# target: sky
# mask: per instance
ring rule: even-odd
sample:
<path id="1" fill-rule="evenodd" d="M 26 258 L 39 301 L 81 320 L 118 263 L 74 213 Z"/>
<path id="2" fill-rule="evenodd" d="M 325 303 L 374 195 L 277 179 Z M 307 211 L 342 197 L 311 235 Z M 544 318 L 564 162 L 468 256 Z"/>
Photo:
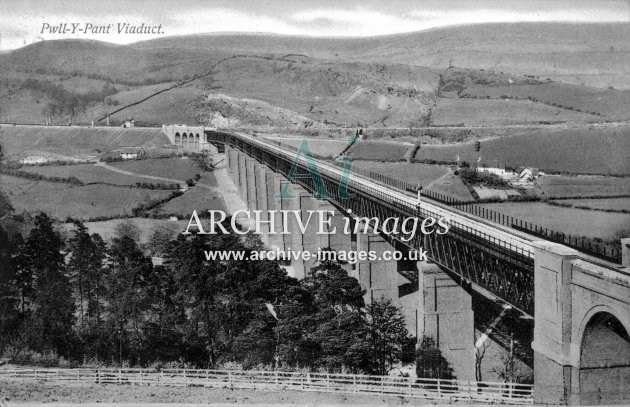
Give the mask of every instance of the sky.
<path id="1" fill-rule="evenodd" d="M 417 31 L 452 25 L 508 22 L 574 22 L 587 23 L 610 22 L 630 22 L 630 0 L 388 0 L 207 0 L 46 0 L 0 0 L 0 50 L 15 49 L 37 41 L 70 38 L 94 39 L 121 44 L 167 36 L 223 32 L 248 32 L 314 36 L 374 36 Z M 155 34 L 118 33 L 118 27 L 138 26 L 142 24 L 152 27 Z M 63 34 L 51 30 L 64 23 L 69 31 Z M 92 27 L 103 27 L 100 32 L 83 31 L 90 23 Z"/>

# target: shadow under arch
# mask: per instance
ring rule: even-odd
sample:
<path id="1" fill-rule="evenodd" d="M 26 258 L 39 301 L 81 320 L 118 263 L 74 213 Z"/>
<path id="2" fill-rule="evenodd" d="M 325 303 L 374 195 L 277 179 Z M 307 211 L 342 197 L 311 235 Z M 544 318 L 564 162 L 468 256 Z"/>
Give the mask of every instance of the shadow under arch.
<path id="1" fill-rule="evenodd" d="M 628 330 L 616 316 L 606 311 L 598 311 L 590 316 L 584 328 L 581 341 L 580 352 L 579 384 L 581 404 L 595 404 L 626 403 L 630 402 L 630 336 Z"/>

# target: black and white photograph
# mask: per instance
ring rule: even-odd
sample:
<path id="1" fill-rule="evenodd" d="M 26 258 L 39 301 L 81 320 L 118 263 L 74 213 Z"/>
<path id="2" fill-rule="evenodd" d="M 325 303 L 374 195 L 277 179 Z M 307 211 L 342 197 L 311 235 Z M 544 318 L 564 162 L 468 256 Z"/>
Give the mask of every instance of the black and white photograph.
<path id="1" fill-rule="evenodd" d="M 0 0 L 0 407 L 277 406 L 630 405 L 630 0 Z"/>

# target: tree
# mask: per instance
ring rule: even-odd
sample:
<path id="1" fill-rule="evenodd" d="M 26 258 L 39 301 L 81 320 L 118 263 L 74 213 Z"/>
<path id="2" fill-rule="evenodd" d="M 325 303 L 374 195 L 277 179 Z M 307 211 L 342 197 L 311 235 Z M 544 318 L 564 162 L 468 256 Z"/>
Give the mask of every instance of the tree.
<path id="1" fill-rule="evenodd" d="M 362 344 L 365 340 L 364 335 L 366 324 L 360 310 L 364 305 L 363 297 L 364 293 L 356 279 L 350 277 L 339 263 L 327 260 L 315 267 L 311 276 L 301 281 L 300 286 L 289 289 L 285 295 L 279 316 L 280 320 L 276 329 L 279 345 L 279 352 L 282 363 L 293 366 L 297 365 L 312 368 L 323 368 L 329 371 L 341 371 L 345 369 L 357 372 L 365 371 L 367 354 Z"/>
<path id="2" fill-rule="evenodd" d="M 103 307 L 102 300 L 105 290 L 105 283 L 109 269 L 106 267 L 105 262 L 107 255 L 107 246 L 99 234 L 91 234 L 93 252 L 90 258 L 91 267 L 88 268 L 88 272 L 86 276 L 87 282 L 87 290 L 86 294 L 88 303 L 87 310 L 88 319 L 91 324 L 99 324 L 101 317 Z"/>
<path id="3" fill-rule="evenodd" d="M 475 352 L 475 379 L 478 381 L 483 381 L 482 370 L 482 362 L 485 355 L 486 351 L 490 344 L 484 341 L 480 341 L 479 337 L 476 341 Z"/>
<path id="4" fill-rule="evenodd" d="M 15 275 L 12 264 L 12 257 L 13 245 L 8 235 L 0 225 L 0 353 L 1 353 L 7 341 L 16 331 L 19 318 L 19 312 L 18 308 L 19 302 L 19 294 L 16 285 Z"/>
<path id="5" fill-rule="evenodd" d="M 152 270 L 152 265 L 150 259 L 146 258 L 136 243 L 130 236 L 125 235 L 120 238 L 114 238 L 109 252 L 111 265 L 107 281 L 107 301 L 109 314 L 108 329 L 112 332 L 117 332 L 118 350 L 117 355 L 120 363 L 127 358 L 133 364 L 142 362 L 142 356 L 144 313 L 149 308 L 149 299 L 147 295 L 146 285 Z"/>
<path id="6" fill-rule="evenodd" d="M 87 300 L 87 318 L 97 318 L 99 314 L 99 310 L 97 306 L 97 293 L 100 283 L 105 255 L 102 245 L 102 239 L 97 235 L 93 237 L 89 235 L 87 229 L 82 222 L 77 220 L 73 223 L 77 229 L 73 231 L 69 242 L 69 246 L 72 253 L 68 265 L 69 275 L 77 293 L 79 294 L 79 308 L 80 312 L 79 317 L 80 322 L 83 326 L 86 313 L 84 305 Z"/>
<path id="7" fill-rule="evenodd" d="M 454 378 L 452 369 L 447 362 L 436 345 L 435 341 L 432 337 L 424 336 L 416 353 L 416 372 L 418 377 L 440 379 L 452 379 Z"/>
<path id="8" fill-rule="evenodd" d="M 140 229 L 132 221 L 127 220 L 119 223 L 115 226 L 115 233 L 118 238 L 128 237 L 138 243 L 140 236 Z"/>
<path id="9" fill-rule="evenodd" d="M 186 317 L 185 308 L 179 306 L 174 299 L 178 289 L 174 276 L 170 269 L 164 266 L 155 266 L 146 281 L 146 288 L 147 296 L 150 300 L 150 306 L 146 309 L 144 318 L 145 322 L 143 327 L 145 344 L 143 348 L 147 350 L 145 361 L 158 361 L 163 362 L 176 361 L 180 359 L 184 341 L 184 335 L 181 327 L 185 325 Z"/>
<path id="10" fill-rule="evenodd" d="M 31 305 L 33 301 L 34 283 L 33 269 L 27 266 L 28 257 L 26 253 L 26 243 L 20 233 L 15 233 L 11 241 L 12 246 L 11 265 L 13 269 L 15 285 L 19 299 L 20 313 L 23 319 L 31 309 Z"/>
<path id="11" fill-rule="evenodd" d="M 153 228 L 150 236 L 147 245 L 151 254 L 155 256 L 161 256 L 165 255 L 168 251 L 172 239 L 175 234 L 174 228 L 167 224 L 160 223 Z"/>
<path id="12" fill-rule="evenodd" d="M 382 298 L 367 306 L 366 318 L 367 322 L 367 328 L 365 334 L 365 340 L 367 341 L 372 361 L 370 368 L 370 373 L 380 375 L 387 375 L 394 365 L 402 361 L 405 356 L 405 344 L 408 343 L 410 337 L 405 325 L 404 317 L 399 307 L 393 304 L 390 299 Z"/>
<path id="13" fill-rule="evenodd" d="M 189 310 L 188 330 L 192 331 L 189 340 L 195 343 L 203 343 L 205 349 L 196 356 L 194 363 L 204 366 L 213 366 L 216 362 L 220 353 L 220 349 L 218 337 L 218 328 L 215 323 L 214 302 L 219 291 L 218 276 L 227 267 L 227 263 L 217 262 L 208 262 L 204 255 L 204 250 L 222 250 L 218 235 L 211 239 L 205 239 L 200 236 L 185 238 L 180 235 L 178 239 L 171 247 L 169 256 L 176 283 L 179 287 L 177 294 L 177 301 Z M 234 241 L 233 250 L 238 249 L 237 241 Z"/>
<path id="14" fill-rule="evenodd" d="M 365 305 L 363 298 L 365 292 L 355 278 L 350 277 L 340 263 L 330 260 L 324 260 L 322 263 L 312 269 L 313 277 L 304 281 L 307 286 L 311 286 L 320 304 L 325 306 L 348 305 L 357 309 L 361 308 Z M 322 250 L 327 251 L 327 249 Z"/>
<path id="15" fill-rule="evenodd" d="M 33 346 L 38 350 L 53 350 L 62 355 L 69 355 L 73 340 L 73 330 L 75 306 L 72 297 L 70 281 L 66 274 L 63 249 L 63 242 L 58 234 L 53 228 L 51 220 L 45 213 L 35 216 L 35 226 L 31 231 L 25 244 L 25 268 L 34 278 L 33 295 L 34 311 L 28 322 L 33 327 L 34 336 L 30 338 Z"/>

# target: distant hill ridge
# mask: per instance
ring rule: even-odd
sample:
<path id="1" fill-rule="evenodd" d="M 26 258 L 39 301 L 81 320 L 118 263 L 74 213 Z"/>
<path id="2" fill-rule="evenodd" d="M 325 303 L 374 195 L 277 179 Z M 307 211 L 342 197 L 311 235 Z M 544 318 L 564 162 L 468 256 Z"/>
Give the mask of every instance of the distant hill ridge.
<path id="1" fill-rule="evenodd" d="M 630 24 L 592 24 L 522 23 L 455 26 L 418 32 L 366 38 L 321 38 L 262 34 L 222 33 L 163 38 L 126 45 L 118 45 L 90 40 L 60 40 L 39 42 L 0 56 L 0 121 L 22 123 L 89 123 L 109 114 L 113 124 L 133 116 L 141 126 L 177 122 L 212 124 L 227 122 L 234 126 L 290 127 L 295 126 L 358 126 L 400 128 L 429 126 L 433 124 L 463 125 L 460 112 L 462 105 L 489 124 L 569 121 L 574 120 L 619 120 L 627 118 L 627 103 L 630 92 Z M 75 94 L 92 96 L 96 102 L 87 106 L 68 103 Z M 66 93 L 52 101 L 54 87 L 62 86 Z M 25 79 L 38 80 L 42 85 L 25 87 Z M 455 101 L 448 98 L 469 98 Z"/>
<path id="2" fill-rule="evenodd" d="M 546 75 L 566 82 L 604 87 L 608 83 L 630 89 L 630 24 L 618 23 L 597 24 L 593 23 L 510 23 L 455 26 L 416 32 L 375 37 L 347 38 L 291 36 L 271 34 L 221 33 L 162 38 L 121 46 L 96 41 L 76 40 L 50 41 L 36 43 L 0 56 L 0 67 L 6 63 L 63 70 L 68 63 L 85 72 L 109 71 L 121 69 L 144 72 L 156 62 L 167 58 L 174 62 L 194 59 L 194 55 L 235 54 L 240 53 L 285 55 L 300 54 L 313 58 L 382 63 L 397 63 L 438 68 L 452 66 L 489 69 L 517 74 Z M 593 79 L 593 75 L 602 75 L 605 80 Z"/>
<path id="3" fill-rule="evenodd" d="M 630 52 L 630 25 L 622 23 L 504 23 L 497 24 L 459 25 L 414 32 L 368 37 L 317 37 L 259 33 L 240 33 L 236 32 L 200 34 L 167 37 L 138 42 L 130 45 L 136 49 L 177 48 L 202 49 L 210 50 L 221 49 L 275 53 L 302 53 L 311 57 L 330 58 L 337 56 L 343 58 L 368 54 L 375 50 L 384 51 L 386 47 L 393 48 L 392 53 L 403 48 L 408 51 L 423 48 L 448 44 L 466 50 L 471 44 L 479 49 L 496 50 L 496 45 L 509 45 L 517 52 L 523 52 L 523 40 L 539 45 L 545 46 L 545 53 L 595 50 L 601 47 L 605 51 L 609 51 L 610 46 L 617 47 L 616 51 Z M 406 45 L 414 45 L 410 50 Z M 566 49 L 570 45 L 575 49 Z"/>

